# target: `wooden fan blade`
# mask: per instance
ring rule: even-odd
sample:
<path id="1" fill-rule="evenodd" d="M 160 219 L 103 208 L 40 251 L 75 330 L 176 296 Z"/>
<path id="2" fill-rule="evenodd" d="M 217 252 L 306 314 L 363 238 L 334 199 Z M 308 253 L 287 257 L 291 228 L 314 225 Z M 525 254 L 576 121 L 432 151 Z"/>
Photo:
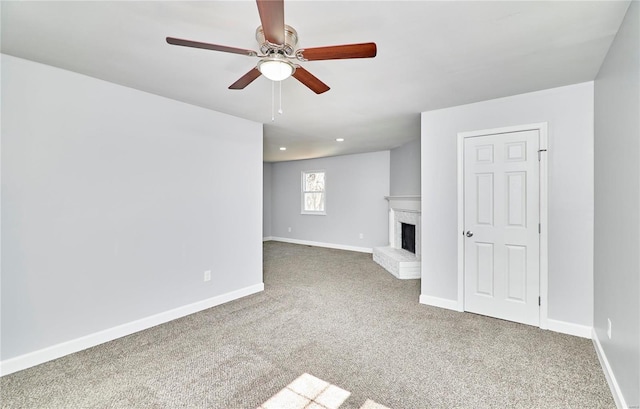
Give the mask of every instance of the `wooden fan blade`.
<path id="1" fill-rule="evenodd" d="M 313 48 L 301 49 L 296 52 L 297 57 L 299 55 L 305 60 L 311 61 L 322 60 L 342 59 L 361 58 L 371 58 L 376 56 L 377 52 L 377 47 L 375 43 L 362 43 L 358 44 L 354 44 L 331 46 Z"/>
<path id="2" fill-rule="evenodd" d="M 258 54 L 252 50 L 238 48 L 219 45 L 188 40 L 170 37 L 166 38 L 167 43 L 174 45 L 197 48 L 205 49 L 224 52 L 247 55 L 250 56 L 255 56 Z"/>
<path id="3" fill-rule="evenodd" d="M 284 4 L 283 0 L 256 0 L 264 34 L 267 41 L 273 44 L 280 45 L 284 44 L 285 39 L 284 8 Z"/>
<path id="4" fill-rule="evenodd" d="M 292 76 L 302 83 L 317 94 L 323 93 L 331 89 L 325 84 L 309 72 L 303 68 L 298 66 Z"/>
<path id="5" fill-rule="evenodd" d="M 254 68 L 248 72 L 229 87 L 229 89 L 243 89 L 251 83 L 261 75 L 260 71 L 256 68 Z"/>

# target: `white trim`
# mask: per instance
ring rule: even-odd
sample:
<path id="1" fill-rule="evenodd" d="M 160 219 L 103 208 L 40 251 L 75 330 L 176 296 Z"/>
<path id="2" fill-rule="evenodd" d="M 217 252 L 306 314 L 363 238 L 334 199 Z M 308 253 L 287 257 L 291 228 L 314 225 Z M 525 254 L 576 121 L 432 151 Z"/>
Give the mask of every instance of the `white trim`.
<path id="1" fill-rule="evenodd" d="M 622 409 L 628 408 L 621 390 L 603 349 L 596 331 L 592 328 L 592 336 L 591 336 L 595 349 L 606 379 L 616 404 L 617 408 Z"/>
<path id="2" fill-rule="evenodd" d="M 547 319 L 547 329 L 556 332 L 571 335 L 588 339 L 591 339 L 592 335 L 592 327 L 553 319 Z"/>
<path id="3" fill-rule="evenodd" d="M 12 358 L 0 362 L 0 372 L 1 376 L 7 375 L 25 369 L 83 350 L 150 328 L 206 309 L 232 301 L 264 290 L 264 282 L 243 288 L 157 314 L 68 341 Z"/>
<path id="4" fill-rule="evenodd" d="M 421 212 L 421 196 L 385 196 L 385 200 L 388 200 L 389 210 L 400 210 L 410 212 Z"/>
<path id="5" fill-rule="evenodd" d="M 539 134 L 539 149 L 548 150 L 548 126 L 546 122 L 538 123 L 482 130 L 463 132 L 457 133 L 458 165 L 458 233 L 458 291 L 457 310 L 464 311 L 464 240 L 463 236 L 464 224 L 464 138 L 532 130 L 537 130 Z M 539 295 L 541 299 L 539 325 L 540 329 L 548 329 L 548 217 L 548 165 L 547 152 L 542 152 L 539 168 L 540 211 L 539 220 L 541 225 L 539 261 L 540 275 L 539 283 L 540 287 Z"/>
<path id="6" fill-rule="evenodd" d="M 457 234 L 458 240 L 457 244 L 458 266 L 458 273 L 457 310 L 464 311 L 464 137 L 458 132 L 457 139 L 458 165 L 457 167 L 458 175 L 457 181 L 458 185 L 457 201 L 458 213 L 458 227 Z"/>
<path id="7" fill-rule="evenodd" d="M 419 299 L 419 303 L 431 306 L 462 312 L 459 308 L 459 304 L 457 300 L 453 300 L 430 296 L 421 294 Z"/>
<path id="8" fill-rule="evenodd" d="M 387 200 L 416 200 L 420 201 L 421 199 L 421 195 L 396 195 L 394 196 L 385 196 L 383 197 Z"/>
<path id="9" fill-rule="evenodd" d="M 263 242 L 270 241 L 274 240 L 273 239 L 273 237 L 271 236 L 265 236 L 267 237 L 263 237 Z"/>
<path id="10" fill-rule="evenodd" d="M 294 244 L 308 245 L 311 246 L 329 248 L 344 250 L 366 253 L 374 253 L 372 248 L 361 247 L 339 244 L 327 243 L 296 239 L 280 237 L 271 237 L 271 241 L 276 241 Z"/>
<path id="11" fill-rule="evenodd" d="M 539 325 L 541 329 L 547 329 L 549 324 L 548 321 L 548 232 L 549 228 L 548 217 L 548 151 L 541 152 L 539 168 L 539 197 L 540 203 L 539 212 L 539 220 L 541 227 L 539 246 L 540 290 L 540 298 L 541 300 Z M 539 150 L 548 150 L 548 127 L 547 123 L 537 124 L 539 132 Z"/>

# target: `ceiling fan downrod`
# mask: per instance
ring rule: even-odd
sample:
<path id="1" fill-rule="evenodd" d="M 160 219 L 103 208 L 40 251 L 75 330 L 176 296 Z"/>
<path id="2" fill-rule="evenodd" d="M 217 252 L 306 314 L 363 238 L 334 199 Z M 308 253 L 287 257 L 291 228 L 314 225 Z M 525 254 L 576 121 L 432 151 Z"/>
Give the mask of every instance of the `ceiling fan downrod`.
<path id="1" fill-rule="evenodd" d="M 294 54 L 298 41 L 298 35 L 295 29 L 288 25 L 284 25 L 284 42 L 281 44 L 274 44 L 268 41 L 265 36 L 262 24 L 256 30 L 256 41 L 258 42 L 260 51 L 264 55 L 269 55 L 275 52 L 283 54 L 286 58 L 295 58 Z"/>

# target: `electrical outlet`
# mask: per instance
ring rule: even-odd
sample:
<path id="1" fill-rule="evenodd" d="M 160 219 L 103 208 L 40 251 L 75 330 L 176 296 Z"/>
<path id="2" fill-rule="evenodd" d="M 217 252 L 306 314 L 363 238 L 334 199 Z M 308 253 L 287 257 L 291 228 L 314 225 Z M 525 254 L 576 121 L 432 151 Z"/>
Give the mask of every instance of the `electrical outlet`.
<path id="1" fill-rule="evenodd" d="M 610 340 L 612 337 L 612 326 L 611 319 L 608 318 L 608 322 L 607 335 Z"/>
<path id="2" fill-rule="evenodd" d="M 211 279 L 211 271 L 209 270 L 205 271 L 204 272 L 204 282 L 210 281 Z"/>
<path id="3" fill-rule="evenodd" d="M 360 233 L 359 236 L 360 239 L 363 239 L 364 237 L 363 233 Z"/>
<path id="4" fill-rule="evenodd" d="M 288 227 L 288 232 L 291 232 L 292 230 L 292 228 L 290 227 Z"/>

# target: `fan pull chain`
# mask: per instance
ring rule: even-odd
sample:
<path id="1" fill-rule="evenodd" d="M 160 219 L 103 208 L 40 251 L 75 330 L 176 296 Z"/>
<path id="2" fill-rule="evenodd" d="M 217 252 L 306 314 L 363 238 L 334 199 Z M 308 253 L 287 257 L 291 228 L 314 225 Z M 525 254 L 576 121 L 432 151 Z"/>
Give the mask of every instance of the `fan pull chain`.
<path id="1" fill-rule="evenodd" d="M 282 107 L 282 81 L 279 81 L 278 86 L 279 84 L 279 107 L 278 114 L 281 115 L 282 115 L 283 112 Z"/>
<path id="2" fill-rule="evenodd" d="M 272 113 L 271 117 L 271 121 L 274 122 L 275 120 L 275 114 L 274 110 L 275 110 L 274 106 L 275 106 L 274 96 L 275 92 L 274 85 L 274 81 L 272 81 L 272 88 L 271 86 L 272 96 L 271 100 L 272 104 L 272 108 L 271 113 Z"/>

